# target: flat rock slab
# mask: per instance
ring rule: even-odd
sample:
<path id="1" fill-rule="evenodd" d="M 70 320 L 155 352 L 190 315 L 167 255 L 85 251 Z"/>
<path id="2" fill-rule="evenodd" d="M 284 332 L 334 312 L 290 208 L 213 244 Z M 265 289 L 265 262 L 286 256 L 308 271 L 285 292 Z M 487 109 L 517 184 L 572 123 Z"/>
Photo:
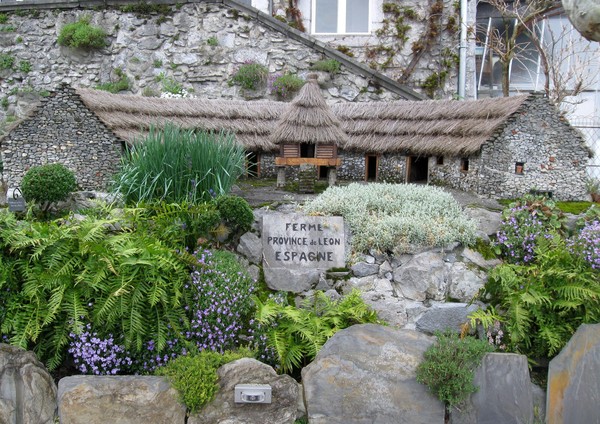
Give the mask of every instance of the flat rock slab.
<path id="1" fill-rule="evenodd" d="M 546 408 L 547 424 L 600 424 L 600 324 L 585 324 L 580 326 L 571 339 L 559 354 L 550 362 L 548 377 L 547 403 Z"/>
<path id="2" fill-rule="evenodd" d="M 59 380 L 58 393 L 60 424 L 143 424 L 158 423 L 185 424 L 186 407 L 178 402 L 178 394 L 165 378 L 150 376 L 72 376 Z"/>
<path id="3" fill-rule="evenodd" d="M 314 361 L 302 370 L 305 400 L 309 422 L 315 424 L 442 424 L 444 420 L 444 405 L 429 393 L 426 387 L 416 381 L 416 368 L 423 358 L 424 351 L 434 342 L 434 338 L 411 330 L 400 330 L 372 324 L 365 324 L 350 327 L 335 334 L 323 347 Z"/>
<path id="4" fill-rule="evenodd" d="M 433 334 L 437 331 L 443 332 L 447 330 L 451 330 L 457 333 L 460 333 L 463 325 L 468 321 L 468 315 L 480 308 L 476 305 L 469 305 L 465 303 L 448 303 L 441 304 L 426 311 L 416 323 L 416 329 L 424 333 Z"/>
<path id="5" fill-rule="evenodd" d="M 199 412 L 188 419 L 188 424 L 294 424 L 298 409 L 299 392 L 298 385 L 294 379 L 287 375 L 278 375 L 272 367 L 250 358 L 243 358 L 220 367 L 218 371 L 219 381 L 219 389 L 214 400 L 207 405 Z M 268 404 L 247 404 L 234 402 L 234 389 L 237 384 L 267 384 L 271 386 L 272 392 L 272 402 Z"/>
<path id="6" fill-rule="evenodd" d="M 51 376 L 40 361 L 39 362 L 34 353 L 17 347 L 4 344 L 0 344 L 0 424 L 48 424 L 53 423 L 57 408 L 56 397 L 56 386 Z"/>
<path id="7" fill-rule="evenodd" d="M 481 364 L 475 372 L 474 383 L 478 388 L 477 392 L 471 395 L 470 399 L 465 406 L 461 406 L 460 410 L 454 409 L 451 413 L 451 424 L 525 424 L 534 422 L 533 397 L 527 359 L 524 355 L 505 353 L 489 353 L 484 356 Z"/>

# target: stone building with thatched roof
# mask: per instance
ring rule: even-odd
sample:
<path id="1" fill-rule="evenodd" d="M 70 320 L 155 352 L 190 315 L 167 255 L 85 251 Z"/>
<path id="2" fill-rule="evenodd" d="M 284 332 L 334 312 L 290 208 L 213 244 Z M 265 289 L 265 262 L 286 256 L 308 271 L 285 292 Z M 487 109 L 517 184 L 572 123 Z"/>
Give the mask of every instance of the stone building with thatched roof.
<path id="1" fill-rule="evenodd" d="M 335 104 L 328 109 L 323 99 L 311 94 L 312 80 L 295 102 L 210 100 L 204 99 L 167 99 L 115 94 L 95 90 L 66 88 L 50 94 L 30 116 L 19 123 L 0 140 L 5 172 L 11 186 L 17 186 L 28 166 L 50 162 L 62 162 L 74 170 L 83 188 L 101 188 L 107 185 L 111 171 L 118 167 L 121 145 L 145 135 L 150 127 L 172 122 L 185 128 L 233 132 L 249 153 L 248 168 L 261 177 L 275 177 L 280 166 L 288 178 L 294 177 L 296 163 L 305 162 L 316 166 L 315 176 L 323 176 L 334 168 L 338 179 L 397 182 L 418 182 L 440 184 L 497 198 L 513 198 L 534 190 L 552 193 L 559 200 L 588 200 L 585 188 L 586 168 L 590 152 L 581 136 L 543 96 L 535 95 L 468 101 L 443 100 Z"/>

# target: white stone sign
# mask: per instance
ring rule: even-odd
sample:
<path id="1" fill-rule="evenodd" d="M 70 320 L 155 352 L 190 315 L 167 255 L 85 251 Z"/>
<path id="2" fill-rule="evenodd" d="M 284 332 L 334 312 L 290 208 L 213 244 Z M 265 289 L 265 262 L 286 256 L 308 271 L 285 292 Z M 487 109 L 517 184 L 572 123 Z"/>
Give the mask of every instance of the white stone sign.
<path id="1" fill-rule="evenodd" d="M 343 217 L 331 217 L 309 216 L 294 214 L 270 214 L 263 217 L 262 239 L 265 265 L 271 268 L 306 269 L 317 269 L 324 270 L 345 266 L 345 247 L 344 226 Z"/>

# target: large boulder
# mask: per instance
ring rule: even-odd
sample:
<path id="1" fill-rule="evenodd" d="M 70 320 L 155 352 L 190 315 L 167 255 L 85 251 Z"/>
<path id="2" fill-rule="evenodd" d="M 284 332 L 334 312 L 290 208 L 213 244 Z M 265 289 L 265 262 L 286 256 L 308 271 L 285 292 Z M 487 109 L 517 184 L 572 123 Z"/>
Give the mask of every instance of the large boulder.
<path id="1" fill-rule="evenodd" d="M 131 424 L 141 424 L 158 423 L 185 424 L 186 408 L 178 400 L 178 394 L 165 378 L 150 376 L 81 376 L 64 377 L 59 381 L 58 392 L 59 414 L 61 424 L 101 424 L 108 423 Z"/>
<path id="2" fill-rule="evenodd" d="M 7 344 L 0 344 L 0 423 L 5 424 L 19 423 L 28 424 L 40 424 L 53 423 L 56 413 L 56 386 L 51 376 L 42 364 L 33 353 Z"/>
<path id="3" fill-rule="evenodd" d="M 455 408 L 451 412 L 451 424 L 525 424 L 534 422 L 533 398 L 527 359 L 524 355 L 501 353 L 489 353 L 484 356 L 481 364 L 475 372 L 474 383 L 478 388 L 477 392 L 471 395 L 469 401 L 459 409 Z"/>
<path id="4" fill-rule="evenodd" d="M 207 405 L 199 412 L 189 417 L 187 424 L 294 424 L 299 407 L 298 403 L 299 393 L 298 385 L 294 379 L 287 375 L 278 375 L 272 367 L 250 358 L 243 358 L 225 365 L 218 369 L 219 383 L 219 389 L 214 400 Z M 272 392 L 272 402 L 267 404 L 234 403 L 234 391 L 237 384 L 267 384 L 271 386 Z"/>
<path id="5" fill-rule="evenodd" d="M 548 376 L 546 416 L 548 424 L 569 424 L 600 423 L 600 417 L 600 324 L 585 324 L 580 326 L 574 335 L 560 353 L 550 361 Z"/>
<path id="6" fill-rule="evenodd" d="M 468 208 L 464 210 L 466 214 L 477 223 L 477 235 L 487 241 L 489 235 L 495 235 L 500 228 L 500 225 L 502 221 L 502 217 L 501 212 L 493 211 L 481 208 Z"/>
<path id="7" fill-rule="evenodd" d="M 470 302 L 474 297 L 485 284 L 486 280 L 486 275 L 477 270 L 472 270 L 464 262 L 456 262 L 451 266 L 447 276 L 448 288 L 448 295 L 450 298 L 460 302 Z"/>
<path id="8" fill-rule="evenodd" d="M 422 360 L 425 350 L 434 342 L 434 338 L 409 330 L 400 330 L 371 324 L 353 326 L 338 332 L 324 345 L 314 361 L 302 370 L 302 376 L 308 420 L 312 424 L 421 424 L 444 423 L 444 405 L 429 393 L 426 387 L 416 381 L 416 368 Z"/>
<path id="9" fill-rule="evenodd" d="M 447 276 L 448 272 L 442 254 L 428 251 L 416 255 L 405 264 L 395 269 L 393 274 L 394 284 L 397 294 L 407 299 L 418 301 L 424 301 L 425 299 L 444 300 L 447 289 Z"/>

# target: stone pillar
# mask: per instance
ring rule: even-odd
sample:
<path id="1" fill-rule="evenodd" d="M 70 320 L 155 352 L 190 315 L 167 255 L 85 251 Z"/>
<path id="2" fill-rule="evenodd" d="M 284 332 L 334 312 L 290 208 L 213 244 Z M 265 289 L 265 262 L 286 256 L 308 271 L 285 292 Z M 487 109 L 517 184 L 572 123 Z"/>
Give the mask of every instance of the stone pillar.
<path id="1" fill-rule="evenodd" d="M 286 182 L 285 181 L 285 167 L 277 167 L 277 187 L 280 188 L 284 187 Z"/>
<path id="2" fill-rule="evenodd" d="M 335 167 L 329 167 L 328 170 L 328 184 L 329 186 L 333 186 L 336 184 L 337 176 L 337 168 Z"/>

